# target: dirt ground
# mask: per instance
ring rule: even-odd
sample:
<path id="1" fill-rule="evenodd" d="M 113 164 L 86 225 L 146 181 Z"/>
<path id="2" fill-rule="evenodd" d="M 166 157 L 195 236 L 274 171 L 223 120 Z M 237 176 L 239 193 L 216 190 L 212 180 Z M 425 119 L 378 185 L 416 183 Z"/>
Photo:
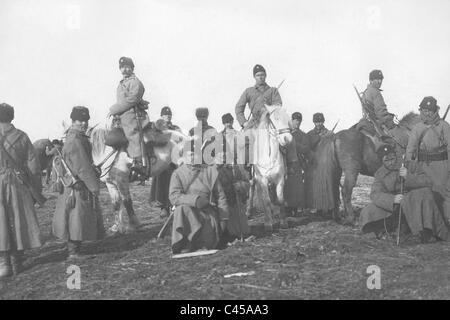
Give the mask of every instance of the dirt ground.
<path id="1" fill-rule="evenodd" d="M 0 283 L 0 299 L 410 299 L 450 299 L 450 244 L 442 242 L 422 246 L 417 238 L 412 237 L 397 247 L 392 239 L 378 240 L 372 235 L 362 235 L 357 227 L 343 226 L 308 213 L 290 220 L 291 227 L 265 236 L 261 233 L 261 217 L 250 220 L 255 236 L 253 240 L 237 243 L 212 255 L 181 259 L 171 259 L 170 237 L 156 241 L 156 236 L 163 223 L 157 212 L 152 211 L 148 202 L 150 187 L 148 182 L 146 186 L 132 186 L 135 209 L 144 227 L 139 231 L 131 234 L 110 236 L 98 243 L 87 243 L 82 249 L 86 257 L 77 263 L 81 271 L 81 290 L 71 290 L 67 288 L 67 269 L 70 264 L 65 261 L 65 246 L 51 236 L 51 221 L 55 205 L 56 194 L 44 193 L 50 198 L 44 207 L 37 210 L 45 245 L 41 249 L 26 252 L 25 272 Z M 360 177 L 354 195 L 353 202 L 358 211 L 367 203 L 371 178 Z M 368 290 L 367 283 L 368 276 L 367 268 L 372 265 L 379 266 L 381 273 L 381 289 Z M 109 228 L 113 222 L 107 191 L 103 188 L 101 196 L 105 225 Z M 223 277 L 238 272 L 251 274 L 239 277 Z"/>

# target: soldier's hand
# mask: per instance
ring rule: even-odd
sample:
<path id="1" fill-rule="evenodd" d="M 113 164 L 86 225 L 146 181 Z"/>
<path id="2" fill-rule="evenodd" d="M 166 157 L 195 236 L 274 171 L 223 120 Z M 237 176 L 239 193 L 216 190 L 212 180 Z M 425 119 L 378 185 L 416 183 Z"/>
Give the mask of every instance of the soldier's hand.
<path id="1" fill-rule="evenodd" d="M 76 182 L 72 187 L 74 190 L 81 191 L 85 188 L 84 187 L 82 183 L 83 182 Z"/>
<path id="2" fill-rule="evenodd" d="M 401 194 L 397 194 L 396 196 L 395 194 L 394 200 L 394 204 L 400 204 L 403 199 L 403 195 Z"/>
<path id="3" fill-rule="evenodd" d="M 202 209 L 208 206 L 209 204 L 209 200 L 201 196 L 199 196 L 196 201 L 196 208 L 201 209 Z"/>
<path id="4" fill-rule="evenodd" d="M 401 167 L 399 171 L 399 176 L 402 177 L 406 177 L 408 172 L 407 168 L 405 167 Z"/>

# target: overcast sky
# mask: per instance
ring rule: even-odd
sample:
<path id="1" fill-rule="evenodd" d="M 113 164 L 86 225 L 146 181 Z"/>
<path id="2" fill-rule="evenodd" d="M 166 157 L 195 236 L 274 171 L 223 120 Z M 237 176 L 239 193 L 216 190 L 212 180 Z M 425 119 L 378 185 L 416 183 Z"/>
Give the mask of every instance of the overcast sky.
<path id="1" fill-rule="evenodd" d="M 104 122 L 109 108 L 115 101 L 116 88 L 121 77 L 117 62 L 122 55 L 132 57 L 136 66 L 135 72 L 146 88 L 144 98 L 150 102 L 150 117 L 156 120 L 163 105 L 169 105 L 174 113 L 173 122 L 187 131 L 195 122 L 194 111 L 196 107 L 210 107 L 210 124 L 222 129 L 221 116 L 228 111 L 234 115 L 234 107 L 244 89 L 253 85 L 252 68 L 257 62 L 266 68 L 268 85 L 275 86 L 286 79 L 280 90 L 284 105 L 290 112 L 299 111 L 304 117 L 302 129 L 312 129 L 312 113 L 321 111 L 325 114 L 326 124 L 330 129 L 339 118 L 338 130 L 347 128 L 357 122 L 361 115 L 361 108 L 352 87 L 353 83 L 362 91 L 367 85 L 369 71 L 380 68 L 386 77 L 383 86 L 385 99 L 391 112 L 401 115 L 417 108 L 424 95 L 433 95 L 444 110 L 450 102 L 450 0 L 418 1 L 384 1 L 372 0 L 318 1 L 280 0 L 276 1 L 194 0 L 167 1 L 33 0 L 0 0 L 0 101 L 14 105 L 16 114 L 15 126 L 27 132 L 32 140 L 61 137 L 61 120 L 69 121 L 70 109 L 76 105 L 89 106 L 93 123 Z"/>

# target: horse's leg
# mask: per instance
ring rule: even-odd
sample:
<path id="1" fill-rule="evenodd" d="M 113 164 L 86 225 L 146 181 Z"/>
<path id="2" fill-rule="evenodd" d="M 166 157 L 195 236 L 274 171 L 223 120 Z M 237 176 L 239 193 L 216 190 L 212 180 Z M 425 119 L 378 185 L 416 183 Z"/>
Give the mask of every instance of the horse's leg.
<path id="1" fill-rule="evenodd" d="M 353 224 L 355 216 L 354 217 L 354 212 L 351 201 L 352 197 L 353 188 L 355 187 L 357 181 L 358 171 L 352 170 L 347 170 L 345 171 L 344 172 L 345 178 L 343 187 L 341 192 L 342 194 L 343 201 L 344 207 L 346 214 L 345 221 L 343 222 Z"/>
<path id="2" fill-rule="evenodd" d="M 121 197 L 123 200 L 123 204 L 126 211 L 128 218 L 129 228 L 133 231 L 141 226 L 140 222 L 135 213 L 130 192 L 130 186 L 128 176 L 128 172 L 122 174 L 116 174 L 116 181 L 117 187 Z M 123 217 L 121 217 L 121 218 L 123 222 Z M 121 216 L 123 211 L 121 211 Z"/>
<path id="3" fill-rule="evenodd" d="M 268 180 L 265 178 L 260 177 L 262 178 L 257 178 L 256 185 L 257 194 L 260 198 L 262 202 L 264 209 L 264 226 L 266 233 L 272 233 L 273 231 L 273 214 L 272 203 L 270 199 L 270 195 L 268 185 Z"/>
<path id="4" fill-rule="evenodd" d="M 110 231 L 115 233 L 118 232 L 123 232 L 123 219 L 121 210 L 122 198 L 118 189 L 115 184 L 114 184 L 107 180 L 106 185 L 111 198 L 113 215 L 114 219 L 114 223 L 109 229 Z"/>
<path id="5" fill-rule="evenodd" d="M 284 189 L 285 183 L 284 179 L 281 179 L 279 183 L 276 186 L 276 192 L 278 204 L 280 208 L 280 227 L 283 228 L 288 228 L 288 224 L 286 218 L 285 206 L 284 197 Z"/>

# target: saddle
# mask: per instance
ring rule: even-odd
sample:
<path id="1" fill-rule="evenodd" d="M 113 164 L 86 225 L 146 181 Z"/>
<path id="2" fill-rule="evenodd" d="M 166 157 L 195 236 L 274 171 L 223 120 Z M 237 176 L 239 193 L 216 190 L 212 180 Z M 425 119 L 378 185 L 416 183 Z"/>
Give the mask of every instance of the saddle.
<path id="1" fill-rule="evenodd" d="M 359 131 L 367 137 L 374 143 L 376 152 L 382 147 L 388 145 L 394 145 L 395 143 L 392 137 L 385 132 L 381 134 L 377 131 L 374 124 L 370 121 L 364 118 L 358 122 L 358 123 L 351 127 L 351 128 Z"/>

